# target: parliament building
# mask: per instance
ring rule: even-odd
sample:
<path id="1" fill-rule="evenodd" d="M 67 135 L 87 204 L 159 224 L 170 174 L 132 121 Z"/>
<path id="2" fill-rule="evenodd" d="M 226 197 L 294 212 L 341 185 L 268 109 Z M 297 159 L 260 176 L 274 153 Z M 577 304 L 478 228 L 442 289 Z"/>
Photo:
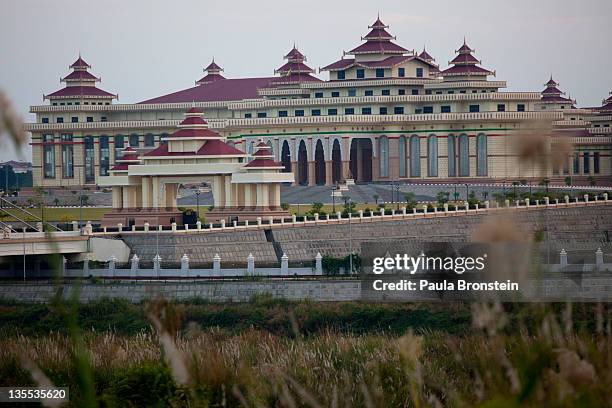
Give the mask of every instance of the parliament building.
<path id="1" fill-rule="evenodd" d="M 219 141 L 244 155 L 244 164 L 252 161 L 262 142 L 269 146 L 270 160 L 282 166 L 280 172 L 292 173 L 291 182 L 301 185 L 332 185 L 350 179 L 356 182 L 511 182 L 517 180 L 564 182 L 570 176 L 573 184 L 610 183 L 612 172 L 612 97 L 603 101 L 602 106 L 578 108 L 576 101 L 566 96 L 556 81 L 545 72 L 539 74 L 531 67 L 528 74 L 541 75 L 546 82 L 541 89 L 531 92 L 505 92 L 506 82 L 495 78 L 495 70 L 484 67 L 475 50 L 463 39 L 447 64 L 441 64 L 424 49 L 420 53 L 400 46 L 385 24 L 378 17 L 359 44 L 333 62 L 317 70 L 329 79 L 319 79 L 303 53 L 294 45 L 271 77 L 226 78 L 220 64 L 214 60 L 204 69 L 205 75 L 189 88 L 136 103 L 117 103 L 117 94 L 98 88 L 99 78 L 91 72 L 91 66 L 80 56 L 70 67 L 71 71 L 63 78 L 64 88 L 43 96 L 44 104 L 32 106 L 29 110 L 36 115 L 36 122 L 26 125 L 32 137 L 34 185 L 46 188 L 100 187 L 102 181 L 127 162 L 143 165 L 154 151 L 158 162 L 173 165 L 199 162 L 197 150 L 190 157 L 173 153 L 164 145 L 185 119 L 185 113 L 194 108 L 202 113 L 207 128 L 219 135 Z M 545 142 L 534 143 L 535 155 L 546 156 L 558 146 L 568 146 L 561 150 L 561 160 L 533 160 L 529 153 L 530 145 L 519 146 L 531 137 Z M 130 160 L 121 161 L 126 150 Z"/>

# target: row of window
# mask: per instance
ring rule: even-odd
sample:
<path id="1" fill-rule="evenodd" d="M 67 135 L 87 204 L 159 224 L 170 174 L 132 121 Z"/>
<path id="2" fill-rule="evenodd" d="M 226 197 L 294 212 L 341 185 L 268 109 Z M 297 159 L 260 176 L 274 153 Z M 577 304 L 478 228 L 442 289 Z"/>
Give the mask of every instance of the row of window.
<path id="1" fill-rule="evenodd" d="M 423 91 L 425 95 L 430 95 L 434 94 L 439 95 L 446 93 L 447 94 L 456 94 L 455 90 L 441 91 L 435 91 L 435 94 L 431 89 L 427 89 Z M 358 96 L 357 89 L 348 89 L 345 96 L 352 97 Z M 391 96 L 391 89 L 382 89 L 378 95 L 383 96 Z M 331 91 L 328 97 L 337 98 L 341 96 L 341 91 Z M 325 93 L 321 91 L 314 92 L 314 98 L 325 98 Z M 374 96 L 374 90 L 368 89 L 363 91 L 363 96 Z M 397 90 L 397 95 L 406 95 L 407 90 L 402 88 Z M 419 89 L 411 89 L 410 92 L 411 95 L 420 95 Z M 494 90 L 481 90 L 480 93 L 497 92 Z M 466 90 L 461 90 L 457 92 L 460 94 L 465 94 L 469 92 Z M 471 90 L 471 93 L 477 94 L 479 90 Z"/>
<path id="2" fill-rule="evenodd" d="M 71 117 L 71 123 L 78 123 L 80 118 L 76 116 L 72 116 L 74 117 Z M 41 120 L 42 123 L 48 124 L 49 122 L 49 118 L 44 116 Z M 90 116 L 86 116 L 86 122 L 94 122 L 94 117 Z M 56 119 L 56 123 L 64 123 L 64 118 L 62 117 L 57 117 Z M 106 117 L 101 117 L 101 121 L 105 122 L 106 121 Z"/>
<path id="3" fill-rule="evenodd" d="M 421 108 L 415 108 L 414 113 L 417 114 L 430 114 L 434 113 L 434 106 L 425 106 Z M 393 114 L 404 114 L 406 109 L 400 105 L 393 108 Z M 372 107 L 364 107 L 360 109 L 362 115 L 372 115 Z M 480 105 L 469 105 L 469 113 L 475 113 L 480 112 Z M 451 113 L 451 105 L 442 105 L 440 108 L 440 113 Z M 344 115 L 355 115 L 355 107 L 344 108 Z M 330 116 L 338 115 L 338 108 L 327 108 L 327 115 Z M 301 109 L 298 109 L 293 112 L 293 116 L 300 117 L 305 116 L 305 110 Z M 379 107 L 378 114 L 383 115 L 389 114 L 389 111 L 387 107 Z M 316 109 L 311 109 L 311 116 L 321 116 L 322 110 L 318 108 Z M 506 104 L 497 104 L 497 112 L 506 112 Z M 285 110 L 280 110 L 278 113 L 278 117 L 288 117 L 289 111 Z M 517 104 L 517 112 L 525 112 L 525 104 Z M 257 112 L 257 118 L 267 118 L 267 112 Z M 253 118 L 252 113 L 245 113 L 244 118 Z"/>
<path id="4" fill-rule="evenodd" d="M 73 105 L 77 106 L 81 104 L 78 101 L 73 103 L 71 102 L 65 102 L 67 103 L 62 102 L 58 103 L 59 102 L 53 102 L 52 105 L 55 106 L 64 106 L 68 105 L 69 106 Z M 110 105 L 110 102 L 85 102 L 82 104 L 87 105 Z"/>
<path id="5" fill-rule="evenodd" d="M 62 170 L 62 178 L 74 178 L 74 153 L 73 138 L 73 134 L 63 134 L 60 136 L 61 146 Z M 53 143 L 55 138 L 53 134 L 46 134 L 42 136 L 43 146 L 43 174 L 44 178 L 56 178 L 56 164 L 55 159 L 56 147 Z M 84 167 L 85 182 L 93 182 L 95 178 L 94 156 L 95 158 L 94 141 L 94 136 L 83 136 Z M 110 166 L 110 137 L 104 135 L 98 137 L 99 149 L 99 176 L 107 176 Z M 115 160 L 120 159 L 126 142 L 132 147 L 136 148 L 140 147 L 140 135 L 130 135 L 128 136 L 118 135 L 113 137 L 114 147 L 114 156 Z M 155 147 L 155 135 L 151 134 L 146 134 L 143 138 L 143 147 Z M 161 134 L 159 137 L 160 143 L 167 134 Z"/>
<path id="6" fill-rule="evenodd" d="M 470 141 L 468 135 L 455 136 L 450 134 L 447 138 L 448 154 L 448 177 L 470 177 L 469 152 Z M 421 177 L 421 148 L 419 136 L 414 135 L 408 138 L 402 135 L 399 139 L 399 177 L 409 177 L 406 166 L 408 162 L 410 177 Z M 476 170 L 477 176 L 487 176 L 488 172 L 487 157 L 487 137 L 483 133 L 476 136 Z M 438 138 L 434 134 L 427 137 L 427 177 L 438 177 Z M 381 177 L 389 177 L 389 143 L 388 138 L 383 136 L 378 139 L 380 156 L 379 167 Z"/>
<path id="7" fill-rule="evenodd" d="M 385 78 L 385 68 L 375 68 L 375 78 Z M 356 79 L 365 79 L 365 69 L 359 67 L 356 71 Z M 414 75 L 418 78 L 423 78 L 424 74 L 423 68 L 417 67 Z M 337 72 L 337 79 L 342 80 L 346 79 L 346 70 L 341 70 Z M 405 68 L 399 66 L 398 71 L 398 77 L 405 77 L 406 73 Z"/>

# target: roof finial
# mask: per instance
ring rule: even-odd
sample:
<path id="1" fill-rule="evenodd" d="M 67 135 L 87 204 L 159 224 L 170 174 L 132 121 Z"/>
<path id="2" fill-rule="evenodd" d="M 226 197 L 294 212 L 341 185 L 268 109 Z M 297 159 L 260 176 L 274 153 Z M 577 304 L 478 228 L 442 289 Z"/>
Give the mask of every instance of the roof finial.
<path id="1" fill-rule="evenodd" d="M 464 34 L 464 40 L 463 45 L 467 45 L 466 41 L 466 37 Z"/>

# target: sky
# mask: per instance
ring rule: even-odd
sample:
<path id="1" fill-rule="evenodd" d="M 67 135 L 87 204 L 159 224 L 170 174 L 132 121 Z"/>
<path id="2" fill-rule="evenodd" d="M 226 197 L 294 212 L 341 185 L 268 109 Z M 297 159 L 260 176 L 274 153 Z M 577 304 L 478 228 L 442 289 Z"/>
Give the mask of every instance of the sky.
<path id="1" fill-rule="evenodd" d="M 6 92 L 25 121 L 33 121 L 29 106 L 43 104 L 42 95 L 64 87 L 58 80 L 69 72 L 68 66 L 81 54 L 92 67 L 91 72 L 102 78 L 100 88 L 119 95 L 119 103 L 133 103 L 192 86 L 212 58 L 225 69 L 224 75 L 231 78 L 269 76 L 283 64 L 283 57 L 296 42 L 312 68 L 318 68 L 340 59 L 343 51 L 358 46 L 378 14 L 401 46 L 419 51 L 424 47 L 444 69 L 465 37 L 484 67 L 497 71 L 496 79 L 507 81 L 509 91 L 541 91 L 551 74 L 580 106 L 598 106 L 612 88 L 610 40 L 612 36 L 612 0 L 438 0 L 434 1 L 386 0 L 319 1 L 215 0 L 100 0 L 96 1 L 38 0 L 0 0 L 0 89 Z M 32 159 L 29 146 L 17 153 L 4 134 L 0 136 L 0 159 Z"/>

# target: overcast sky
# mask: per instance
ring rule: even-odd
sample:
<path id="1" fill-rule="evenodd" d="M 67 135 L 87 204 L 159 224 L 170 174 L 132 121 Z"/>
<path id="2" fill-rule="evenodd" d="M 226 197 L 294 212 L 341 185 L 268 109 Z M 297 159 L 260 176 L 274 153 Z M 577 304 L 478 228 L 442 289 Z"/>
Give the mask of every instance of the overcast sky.
<path id="1" fill-rule="evenodd" d="M 597 106 L 612 88 L 610 40 L 612 36 L 612 1 L 608 0 L 438 0 L 434 2 L 365 0 L 342 1 L 186 0 L 163 1 L 155 0 L 66 1 L 62 0 L 0 0 L 0 86 L 9 96 L 24 119 L 30 122 L 29 105 L 42 104 L 42 95 L 62 88 L 58 80 L 69 72 L 68 65 L 75 60 L 79 52 L 92 67 L 91 72 L 102 78 L 99 88 L 119 94 L 119 103 L 132 103 L 192 86 L 212 57 L 224 68 L 226 77 L 269 76 L 283 63 L 282 58 L 295 42 L 307 57 L 312 68 L 322 67 L 340 58 L 343 51 L 357 46 L 378 13 L 403 47 L 420 50 L 425 45 L 443 69 L 465 37 L 484 67 L 497 71 L 497 79 L 506 80 L 510 91 L 540 91 L 551 73 L 565 91 L 578 101 L 579 106 Z M 3 136 L 0 160 L 16 157 Z M 30 160 L 29 146 L 21 157 Z"/>

